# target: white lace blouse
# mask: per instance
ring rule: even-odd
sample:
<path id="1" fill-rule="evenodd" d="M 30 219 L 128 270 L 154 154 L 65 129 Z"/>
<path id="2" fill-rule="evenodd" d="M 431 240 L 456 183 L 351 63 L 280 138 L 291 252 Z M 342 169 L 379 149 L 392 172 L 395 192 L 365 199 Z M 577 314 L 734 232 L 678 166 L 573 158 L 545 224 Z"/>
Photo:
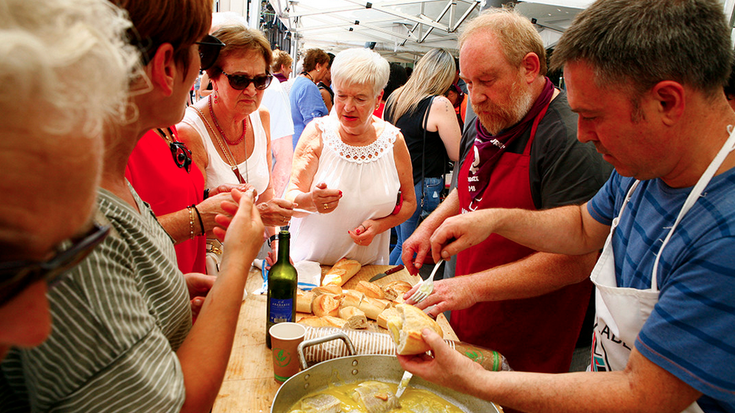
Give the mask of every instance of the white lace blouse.
<path id="1" fill-rule="evenodd" d="M 303 218 L 293 218 L 291 225 L 291 256 L 295 263 L 302 260 L 314 261 L 330 266 L 343 257 L 359 261 L 362 265 L 373 264 L 388 264 L 390 235 L 390 229 L 375 237 L 369 246 L 356 245 L 348 233 L 367 219 L 384 217 L 390 215 L 395 206 L 400 183 L 392 149 L 400 130 L 386 122 L 384 131 L 371 145 L 356 147 L 345 144 L 338 135 L 339 120 L 331 115 L 315 120 L 317 128 L 322 131 L 322 150 L 317 171 L 312 182 L 312 190 L 318 183 L 325 182 L 327 187 L 341 190 L 343 195 L 334 211 L 327 214 L 314 213 Z"/>

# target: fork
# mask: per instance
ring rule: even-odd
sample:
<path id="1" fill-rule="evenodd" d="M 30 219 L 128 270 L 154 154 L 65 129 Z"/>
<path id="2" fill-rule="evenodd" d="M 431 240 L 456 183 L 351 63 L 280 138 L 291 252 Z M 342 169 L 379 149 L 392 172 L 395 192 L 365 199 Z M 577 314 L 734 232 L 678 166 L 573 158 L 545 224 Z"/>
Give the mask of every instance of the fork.
<path id="1" fill-rule="evenodd" d="M 434 277 L 438 269 L 444 261 L 443 260 L 436 264 L 431 273 L 430 277 L 423 281 L 419 287 L 412 295 L 409 299 L 413 301 L 415 304 L 420 302 L 427 298 L 433 291 L 433 283 Z"/>

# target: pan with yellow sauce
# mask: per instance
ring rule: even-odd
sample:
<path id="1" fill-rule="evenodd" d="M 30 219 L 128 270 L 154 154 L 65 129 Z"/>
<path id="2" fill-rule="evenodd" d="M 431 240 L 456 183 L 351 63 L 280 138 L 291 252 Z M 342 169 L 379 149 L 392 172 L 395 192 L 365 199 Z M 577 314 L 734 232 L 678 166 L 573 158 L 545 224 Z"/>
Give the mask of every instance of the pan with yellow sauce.
<path id="1" fill-rule="evenodd" d="M 316 412 L 334 412 L 332 411 L 355 413 L 371 413 L 357 397 L 353 398 L 356 392 L 356 388 L 363 382 L 354 382 L 354 383 L 332 386 L 303 398 L 288 410 L 288 413 Z M 414 388 L 409 386 L 399 400 L 400 407 L 389 410 L 392 413 L 410 413 L 414 412 L 431 413 L 438 412 L 455 413 L 462 413 L 462 410 L 445 399 L 426 390 Z M 336 397 L 340 402 L 339 410 L 333 409 L 306 409 L 302 405 L 302 401 L 322 394 Z M 383 383 L 388 386 L 392 397 L 395 393 L 398 385 L 394 383 Z"/>

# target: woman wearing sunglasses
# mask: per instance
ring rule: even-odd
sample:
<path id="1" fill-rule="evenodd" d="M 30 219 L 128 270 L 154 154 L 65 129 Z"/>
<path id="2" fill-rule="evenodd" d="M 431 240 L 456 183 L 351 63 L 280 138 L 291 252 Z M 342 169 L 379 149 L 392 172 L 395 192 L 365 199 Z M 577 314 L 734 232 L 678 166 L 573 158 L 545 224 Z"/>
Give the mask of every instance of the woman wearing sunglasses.
<path id="1" fill-rule="evenodd" d="M 225 44 L 214 64 L 207 72 L 213 84 L 213 93 L 208 97 L 187 108 L 183 122 L 177 125 L 181 139 L 191 150 L 194 163 L 201 169 L 207 188 L 216 188 L 222 185 L 247 183 L 253 187 L 258 195 L 258 209 L 266 228 L 264 236 L 275 250 L 275 227 L 287 225 L 293 213 L 293 203 L 275 197 L 271 177 L 272 165 L 269 112 L 265 109 L 259 109 L 264 92 L 272 80 L 269 69 L 272 58 L 272 52 L 266 38 L 258 31 L 236 23 L 218 27 L 212 34 Z M 209 250 L 220 250 L 217 240 L 210 237 L 207 242 Z M 207 267 L 209 273 L 215 273 L 216 269 L 210 260 Z"/>
<path id="2" fill-rule="evenodd" d="M 129 31 L 130 37 L 145 54 L 143 72 L 131 83 L 125 121 L 106 130 L 103 168 L 95 221 L 111 227 L 109 235 L 77 266 L 48 293 L 54 327 L 46 342 L 35 349 L 12 349 L 0 368 L 0 411 L 128 412 L 209 412 L 216 397 L 229 358 L 249 267 L 261 245 L 264 228 L 254 205 L 252 192 L 232 191 L 233 203 L 223 203 L 223 208 L 233 217 L 227 229 L 227 250 L 219 277 L 180 273 L 171 239 L 158 222 L 151 210 L 124 178 L 129 156 L 140 138 L 150 129 L 164 128 L 181 120 L 189 91 L 200 66 L 199 47 L 211 25 L 212 1 L 206 0 L 114 0 L 125 8 L 136 29 Z M 206 297 L 193 327 L 190 299 L 204 293 Z M 74 193 L 73 185 L 53 187 L 54 199 Z M 100 76 L 107 81 L 107 70 L 96 67 L 89 77 Z M 45 217 L 33 217 L 37 224 L 45 223 Z M 53 213 L 57 204 L 48 201 Z M 214 230 L 223 237 L 223 228 Z"/>
<path id="3" fill-rule="evenodd" d="M 130 24 L 118 10 L 103 0 L 62 1 L 58 0 L 5 0 L 0 10 L 0 74 L 4 84 L 14 86 L 0 93 L 0 191 L 4 194 L 0 206 L 0 361 L 12 346 L 29 347 L 40 344 L 51 331 L 51 320 L 46 293 L 65 271 L 79 262 L 107 235 L 109 228 L 96 227 L 91 222 L 100 174 L 103 147 L 101 135 L 103 123 L 114 116 L 122 116 L 128 83 L 140 55 L 133 47 L 125 47 L 125 33 Z M 84 87 L 84 93 L 67 93 Z M 0 412 L 6 410 L 0 401 Z"/>
<path id="4" fill-rule="evenodd" d="M 216 225 L 215 218 L 217 214 L 225 214 L 221 207 L 222 201 L 231 199 L 230 192 L 234 187 L 242 191 L 248 189 L 247 185 L 222 185 L 205 191 L 203 172 L 193 163 L 191 152 L 185 144 L 179 140 L 176 127 L 172 126 L 165 128 L 156 128 L 149 131 L 139 140 L 128 161 L 126 169 L 126 177 L 141 198 L 150 205 L 161 224 L 174 241 L 179 269 L 184 273 L 196 272 L 205 274 L 206 249 L 205 234 L 210 233 Z M 214 64 L 224 44 L 215 37 L 208 35 L 197 43 L 201 70 L 206 70 Z"/>
<path id="5" fill-rule="evenodd" d="M 344 257 L 358 261 L 362 264 L 388 264 L 390 229 L 406 220 L 415 211 L 416 201 L 413 189 L 411 159 L 403 137 L 397 128 L 372 114 L 379 104 L 389 77 L 389 63 L 371 49 L 347 49 L 339 53 L 332 64 L 331 73 L 335 95 L 333 114 L 316 119 L 307 126 L 296 149 L 292 173 L 286 196 L 312 214 L 298 213 L 291 226 L 292 238 L 291 256 L 295 262 L 308 259 L 329 266 Z M 403 195 L 403 203 L 400 209 L 395 207 L 400 190 Z"/>

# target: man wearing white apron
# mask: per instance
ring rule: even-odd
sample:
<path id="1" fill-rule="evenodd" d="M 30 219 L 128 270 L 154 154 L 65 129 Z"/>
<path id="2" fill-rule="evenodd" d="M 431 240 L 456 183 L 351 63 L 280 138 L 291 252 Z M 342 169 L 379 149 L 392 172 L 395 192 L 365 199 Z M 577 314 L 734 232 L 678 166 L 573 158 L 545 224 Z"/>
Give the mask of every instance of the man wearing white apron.
<path id="1" fill-rule="evenodd" d="M 487 209 L 448 219 L 431 236 L 433 259 L 447 258 L 495 233 L 536 250 L 574 255 L 603 250 L 591 277 L 596 286 L 597 314 L 590 372 L 556 375 L 485 371 L 448 348 L 438 336 L 425 330 L 423 337 L 432 347 L 434 356 L 398 357 L 404 368 L 426 379 L 522 411 L 735 412 L 735 174 L 735 115 L 721 89 L 728 77 L 732 56 L 728 24 L 718 0 L 599 0 L 580 13 L 558 43 L 552 57 L 552 66 L 563 69 L 571 108 L 579 113 L 578 140 L 592 143 L 616 169 L 608 182 L 589 203 L 540 211 Z M 534 289 L 551 281 L 520 274 L 513 280 L 498 280 L 498 294 L 534 283 Z"/>

